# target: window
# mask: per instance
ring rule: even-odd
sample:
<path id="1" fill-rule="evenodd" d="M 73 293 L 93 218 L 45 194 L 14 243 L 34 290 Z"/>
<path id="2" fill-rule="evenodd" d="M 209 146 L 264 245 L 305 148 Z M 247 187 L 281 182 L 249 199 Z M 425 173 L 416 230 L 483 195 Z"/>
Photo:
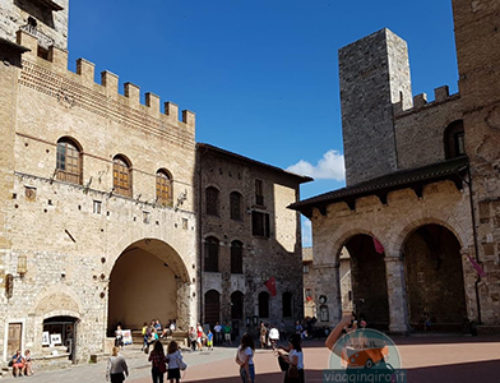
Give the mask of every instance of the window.
<path id="1" fill-rule="evenodd" d="M 72 139 L 66 138 L 62 138 L 57 142 L 56 159 L 56 178 L 59 180 L 76 184 L 82 184 L 82 160 L 81 151 L 76 143 Z"/>
<path id="2" fill-rule="evenodd" d="M 259 317 L 262 318 L 268 318 L 269 316 L 269 294 L 266 292 L 261 292 L 258 296 Z"/>
<path id="3" fill-rule="evenodd" d="M 93 213 L 96 214 L 101 214 L 102 210 L 102 202 L 97 200 L 94 200 L 93 203 Z"/>
<path id="4" fill-rule="evenodd" d="M 269 218 L 269 214 L 253 211 L 252 214 L 252 232 L 254 236 L 259 236 L 269 238 L 270 234 L 269 223 L 270 222 Z"/>
<path id="5" fill-rule="evenodd" d="M 462 120 L 458 120 L 451 123 L 445 130 L 444 136 L 445 154 L 446 159 L 449 159 L 464 155 L 465 155 L 464 129 Z"/>
<path id="6" fill-rule="evenodd" d="M 230 195 L 230 218 L 234 220 L 242 220 L 241 205 L 241 194 L 237 192 L 232 192 Z"/>
<path id="7" fill-rule="evenodd" d="M 208 237 L 205 241 L 204 267 L 204 271 L 211 272 L 218 272 L 218 263 L 219 243 L 218 239 L 214 237 Z"/>
<path id="8" fill-rule="evenodd" d="M 117 155 L 113 160 L 113 184 L 114 192 L 118 194 L 131 197 L 132 195 L 131 170 L 130 162 L 122 156 Z"/>
<path id="9" fill-rule="evenodd" d="M 151 217 L 151 213 L 147 211 L 143 211 L 143 223 L 148 224 L 150 223 Z"/>
<path id="10" fill-rule="evenodd" d="M 162 169 L 157 171 L 156 176 L 156 201 L 159 205 L 164 206 L 172 206 L 173 202 L 173 187 L 172 178 L 166 170 Z"/>
<path id="11" fill-rule="evenodd" d="M 319 312 L 320 311 L 319 315 L 321 323 L 322 322 L 328 322 L 329 320 L 329 310 L 327 305 L 322 305 L 321 304 Z"/>
<path id="12" fill-rule="evenodd" d="M 218 216 L 219 214 L 219 191 L 214 187 L 208 187 L 206 190 L 206 214 L 209 215 Z"/>
<path id="13" fill-rule="evenodd" d="M 243 262 L 242 258 L 243 246 L 241 242 L 239 241 L 233 241 L 231 244 L 231 273 L 235 273 L 239 274 L 243 273 Z"/>
<path id="14" fill-rule="evenodd" d="M 243 319 L 243 307 L 244 297 L 243 293 L 239 291 L 236 291 L 231 294 L 231 319 Z"/>
<path id="15" fill-rule="evenodd" d="M 303 273 L 305 274 L 309 273 L 309 264 L 303 264 Z"/>
<path id="16" fill-rule="evenodd" d="M 282 296 L 282 315 L 284 318 L 288 317 L 292 317 L 292 294 L 289 292 L 284 292 Z"/>
<path id="17" fill-rule="evenodd" d="M 262 206 L 264 205 L 263 184 L 262 180 L 255 179 L 255 192 L 256 204 Z"/>

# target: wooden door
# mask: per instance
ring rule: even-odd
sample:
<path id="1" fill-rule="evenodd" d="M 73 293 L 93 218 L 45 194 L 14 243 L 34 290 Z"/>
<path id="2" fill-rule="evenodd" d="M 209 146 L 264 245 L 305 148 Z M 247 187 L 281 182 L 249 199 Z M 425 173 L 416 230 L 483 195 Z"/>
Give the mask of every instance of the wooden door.
<path id="1" fill-rule="evenodd" d="M 9 359 L 13 355 L 14 355 L 18 349 L 22 352 L 21 348 L 22 344 L 22 323 L 9 323 L 8 332 L 8 342 L 7 355 Z"/>

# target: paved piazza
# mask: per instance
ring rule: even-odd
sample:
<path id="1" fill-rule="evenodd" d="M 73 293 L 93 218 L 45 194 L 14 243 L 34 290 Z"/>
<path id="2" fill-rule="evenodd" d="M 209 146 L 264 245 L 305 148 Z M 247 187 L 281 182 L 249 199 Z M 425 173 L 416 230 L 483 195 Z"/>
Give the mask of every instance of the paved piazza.
<path id="1" fill-rule="evenodd" d="M 440 383 L 444 382 L 463 383 L 467 382 L 484 383 L 499 383 L 500 359 L 500 337 L 496 337 L 425 337 L 395 338 L 404 366 L 408 372 L 408 382 Z M 184 375 L 182 382 L 236 383 L 240 381 L 237 367 L 234 361 L 235 348 L 217 348 L 211 352 L 184 352 L 184 358 L 189 366 Z M 40 383 L 67 382 L 89 383 L 94 382 L 105 382 L 106 361 L 91 365 L 81 365 L 68 369 L 43 372 L 37 371 L 36 375 L 22 380 Z M 321 373 L 328 364 L 329 353 L 320 341 L 311 341 L 304 344 L 306 375 L 306 382 L 322 382 Z M 283 376 L 279 371 L 277 362 L 271 350 L 257 350 L 255 360 L 257 377 L 256 383 L 283 382 Z M 150 382 L 150 366 L 145 355 L 138 350 L 135 345 L 126 349 L 124 353 L 130 368 L 131 376 L 125 381 L 133 383 L 143 383 Z M 19 379 L 7 378 L 1 381 L 10 382 Z"/>

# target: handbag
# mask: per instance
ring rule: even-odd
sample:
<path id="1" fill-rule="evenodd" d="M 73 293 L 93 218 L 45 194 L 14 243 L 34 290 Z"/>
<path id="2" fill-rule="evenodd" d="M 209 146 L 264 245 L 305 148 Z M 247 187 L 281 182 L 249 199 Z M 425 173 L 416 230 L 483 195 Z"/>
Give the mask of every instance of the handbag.
<path id="1" fill-rule="evenodd" d="M 177 364 L 179 365 L 180 370 L 184 371 L 185 369 L 186 371 L 187 365 L 183 360 L 179 359 Z"/>
<path id="2" fill-rule="evenodd" d="M 163 374 L 167 372 L 167 368 L 165 362 L 161 362 L 158 366 L 158 370 L 162 373 L 163 373 Z"/>

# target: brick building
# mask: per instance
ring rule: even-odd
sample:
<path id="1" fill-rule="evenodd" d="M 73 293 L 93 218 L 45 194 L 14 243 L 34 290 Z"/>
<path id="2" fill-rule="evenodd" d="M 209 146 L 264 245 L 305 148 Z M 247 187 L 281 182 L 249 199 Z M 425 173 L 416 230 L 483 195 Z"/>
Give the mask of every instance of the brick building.
<path id="1" fill-rule="evenodd" d="M 279 325 L 283 319 L 289 325 L 303 316 L 301 265 L 301 238 L 299 214 L 286 206 L 299 200 L 300 184 L 312 180 L 280 169 L 207 144 L 197 144 L 199 170 L 200 220 L 200 247 L 202 275 L 202 292 L 203 322 L 213 324 L 218 321 L 231 322 L 236 334 L 242 331 L 253 331 L 261 320 Z M 274 278 L 276 289 L 274 297 L 272 288 L 266 287 L 265 283 Z"/>
<path id="2" fill-rule="evenodd" d="M 446 86 L 435 89 L 433 102 L 423 93 L 412 98 L 407 43 L 386 28 L 340 49 L 339 62 L 343 133 L 347 180 L 347 187 L 299 202 L 292 206 L 312 219 L 314 263 L 318 276 L 313 299 L 317 303 L 322 296 L 332 324 L 339 320 L 341 313 L 339 256 L 343 247 L 347 248 L 351 258 L 352 297 L 355 310 L 364 314 L 372 326 L 399 332 L 422 328 L 424 319 L 430 317 L 436 329 L 454 331 L 473 321 L 484 331 L 498 329 L 500 324 L 500 102 L 499 36 L 496 25 L 500 5 L 498 1 L 453 0 L 456 44 L 459 74 L 459 93 L 450 95 Z"/>

